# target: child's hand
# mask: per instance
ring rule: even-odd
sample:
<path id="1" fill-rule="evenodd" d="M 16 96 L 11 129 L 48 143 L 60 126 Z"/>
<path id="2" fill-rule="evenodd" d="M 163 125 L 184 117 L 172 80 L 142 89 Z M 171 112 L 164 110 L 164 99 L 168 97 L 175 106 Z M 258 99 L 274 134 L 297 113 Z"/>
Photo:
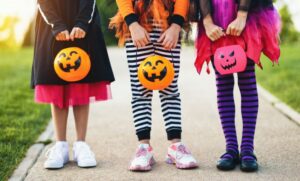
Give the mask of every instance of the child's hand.
<path id="1" fill-rule="evenodd" d="M 57 34 L 55 38 L 56 38 L 57 41 L 69 41 L 70 40 L 70 36 L 68 30 L 64 30 L 66 31 L 63 31 Z"/>
<path id="2" fill-rule="evenodd" d="M 226 36 L 226 34 L 224 33 L 222 28 L 214 24 L 214 23 L 210 15 L 208 15 L 204 18 L 203 22 L 207 37 L 212 41 L 215 41 L 219 39 L 224 36 Z"/>
<path id="3" fill-rule="evenodd" d="M 132 40 L 134 45 L 139 48 L 146 46 L 150 41 L 150 37 L 148 33 L 139 23 L 135 22 L 129 26 L 129 28 L 131 35 Z"/>
<path id="4" fill-rule="evenodd" d="M 179 39 L 181 28 L 179 25 L 173 23 L 160 37 L 158 40 L 164 47 L 166 49 L 170 50 L 176 47 L 177 44 Z"/>
<path id="5" fill-rule="evenodd" d="M 86 32 L 80 28 L 78 27 L 74 27 L 71 32 L 70 37 L 70 38 L 73 42 L 75 39 L 81 39 L 85 38 L 86 34 Z"/>
<path id="6" fill-rule="evenodd" d="M 237 17 L 234 21 L 230 23 L 227 29 L 226 34 L 229 35 L 236 36 L 240 36 L 244 29 L 246 25 L 247 17 L 247 12 L 241 11 L 239 11 Z"/>

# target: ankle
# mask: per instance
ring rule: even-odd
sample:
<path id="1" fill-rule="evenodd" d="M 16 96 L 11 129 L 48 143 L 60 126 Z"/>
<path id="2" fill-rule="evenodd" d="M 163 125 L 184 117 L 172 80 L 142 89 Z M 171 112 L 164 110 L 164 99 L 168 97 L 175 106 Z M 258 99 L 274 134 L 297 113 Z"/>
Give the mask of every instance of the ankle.
<path id="1" fill-rule="evenodd" d="M 171 144 L 181 143 L 181 139 L 172 139 L 171 141 L 170 139 Z"/>
<path id="2" fill-rule="evenodd" d="M 146 144 L 150 145 L 150 140 L 146 139 L 144 140 L 140 140 L 139 143 L 142 144 Z"/>

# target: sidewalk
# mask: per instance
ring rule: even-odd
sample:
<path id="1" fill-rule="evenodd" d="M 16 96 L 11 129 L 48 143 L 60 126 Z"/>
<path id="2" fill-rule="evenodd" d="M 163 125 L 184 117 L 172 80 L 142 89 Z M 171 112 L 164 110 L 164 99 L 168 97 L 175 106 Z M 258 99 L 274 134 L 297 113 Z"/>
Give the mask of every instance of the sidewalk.
<path id="1" fill-rule="evenodd" d="M 237 167 L 235 171 L 227 172 L 221 172 L 216 169 L 215 164 L 219 157 L 224 151 L 224 139 L 217 112 L 215 83 L 213 74 L 207 76 L 205 72 L 198 76 L 193 65 L 195 51 L 191 48 L 184 48 L 181 61 L 180 87 L 182 102 L 183 130 L 183 141 L 190 149 L 200 164 L 200 168 L 195 170 L 178 170 L 173 166 L 165 164 L 164 160 L 168 144 L 165 131 L 157 93 L 154 94 L 153 111 L 152 142 L 157 163 L 151 172 L 143 173 L 134 173 L 127 170 L 128 164 L 132 157 L 137 145 L 132 119 L 130 101 L 131 102 L 129 77 L 124 49 L 110 48 L 109 52 L 117 81 L 112 84 L 113 101 L 92 104 L 91 108 L 89 130 L 87 139 L 96 155 L 98 162 L 98 167 L 91 169 L 80 169 L 72 162 L 62 169 L 54 171 L 44 170 L 43 165 L 45 158 L 43 153 L 31 170 L 26 178 L 27 181 L 59 181 L 64 180 L 68 181 L 109 180 L 202 180 L 281 180 L 300 180 L 300 127 L 281 114 L 264 99 L 260 97 L 260 109 L 257 126 L 256 139 L 256 153 L 261 167 L 258 173 L 242 173 Z M 68 132 L 69 142 L 73 141 L 75 137 L 74 119 L 70 116 Z M 242 126 L 240 112 L 237 110 L 237 126 L 240 140 Z M 240 108 L 239 92 L 236 102 Z"/>

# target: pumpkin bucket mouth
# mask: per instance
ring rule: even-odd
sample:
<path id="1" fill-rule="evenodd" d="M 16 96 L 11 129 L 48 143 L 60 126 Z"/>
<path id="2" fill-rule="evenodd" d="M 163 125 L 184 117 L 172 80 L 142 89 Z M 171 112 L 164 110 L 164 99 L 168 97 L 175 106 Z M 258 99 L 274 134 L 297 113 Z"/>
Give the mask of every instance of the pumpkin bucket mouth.
<path id="1" fill-rule="evenodd" d="M 166 67 L 158 74 L 160 75 L 156 75 L 159 73 L 154 73 L 150 75 L 152 76 L 149 76 L 149 73 L 147 71 L 143 70 L 144 77 L 149 81 L 154 82 L 157 80 L 162 81 L 160 80 L 164 79 L 167 74 L 167 69 Z"/>
<path id="2" fill-rule="evenodd" d="M 231 64 L 225 65 L 221 65 L 223 69 L 228 70 L 229 70 L 237 65 L 237 61 L 238 60 L 234 59 L 235 61 Z"/>
<path id="3" fill-rule="evenodd" d="M 81 57 L 80 57 L 75 61 L 74 65 L 68 64 L 66 65 L 60 62 L 59 65 L 59 66 L 61 69 L 62 70 L 65 72 L 69 72 L 78 70 L 79 66 L 80 68 L 81 62 Z"/>

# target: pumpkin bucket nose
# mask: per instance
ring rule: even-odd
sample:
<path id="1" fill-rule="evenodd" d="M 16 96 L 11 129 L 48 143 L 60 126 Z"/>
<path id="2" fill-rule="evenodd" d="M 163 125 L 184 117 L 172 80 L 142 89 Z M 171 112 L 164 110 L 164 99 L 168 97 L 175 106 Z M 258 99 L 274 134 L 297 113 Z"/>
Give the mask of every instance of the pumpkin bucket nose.
<path id="1" fill-rule="evenodd" d="M 66 60 L 70 60 L 72 58 L 69 57 L 68 56 Z"/>
<path id="2" fill-rule="evenodd" d="M 154 67 L 152 67 L 152 70 L 156 70 L 157 69 L 154 65 Z"/>

